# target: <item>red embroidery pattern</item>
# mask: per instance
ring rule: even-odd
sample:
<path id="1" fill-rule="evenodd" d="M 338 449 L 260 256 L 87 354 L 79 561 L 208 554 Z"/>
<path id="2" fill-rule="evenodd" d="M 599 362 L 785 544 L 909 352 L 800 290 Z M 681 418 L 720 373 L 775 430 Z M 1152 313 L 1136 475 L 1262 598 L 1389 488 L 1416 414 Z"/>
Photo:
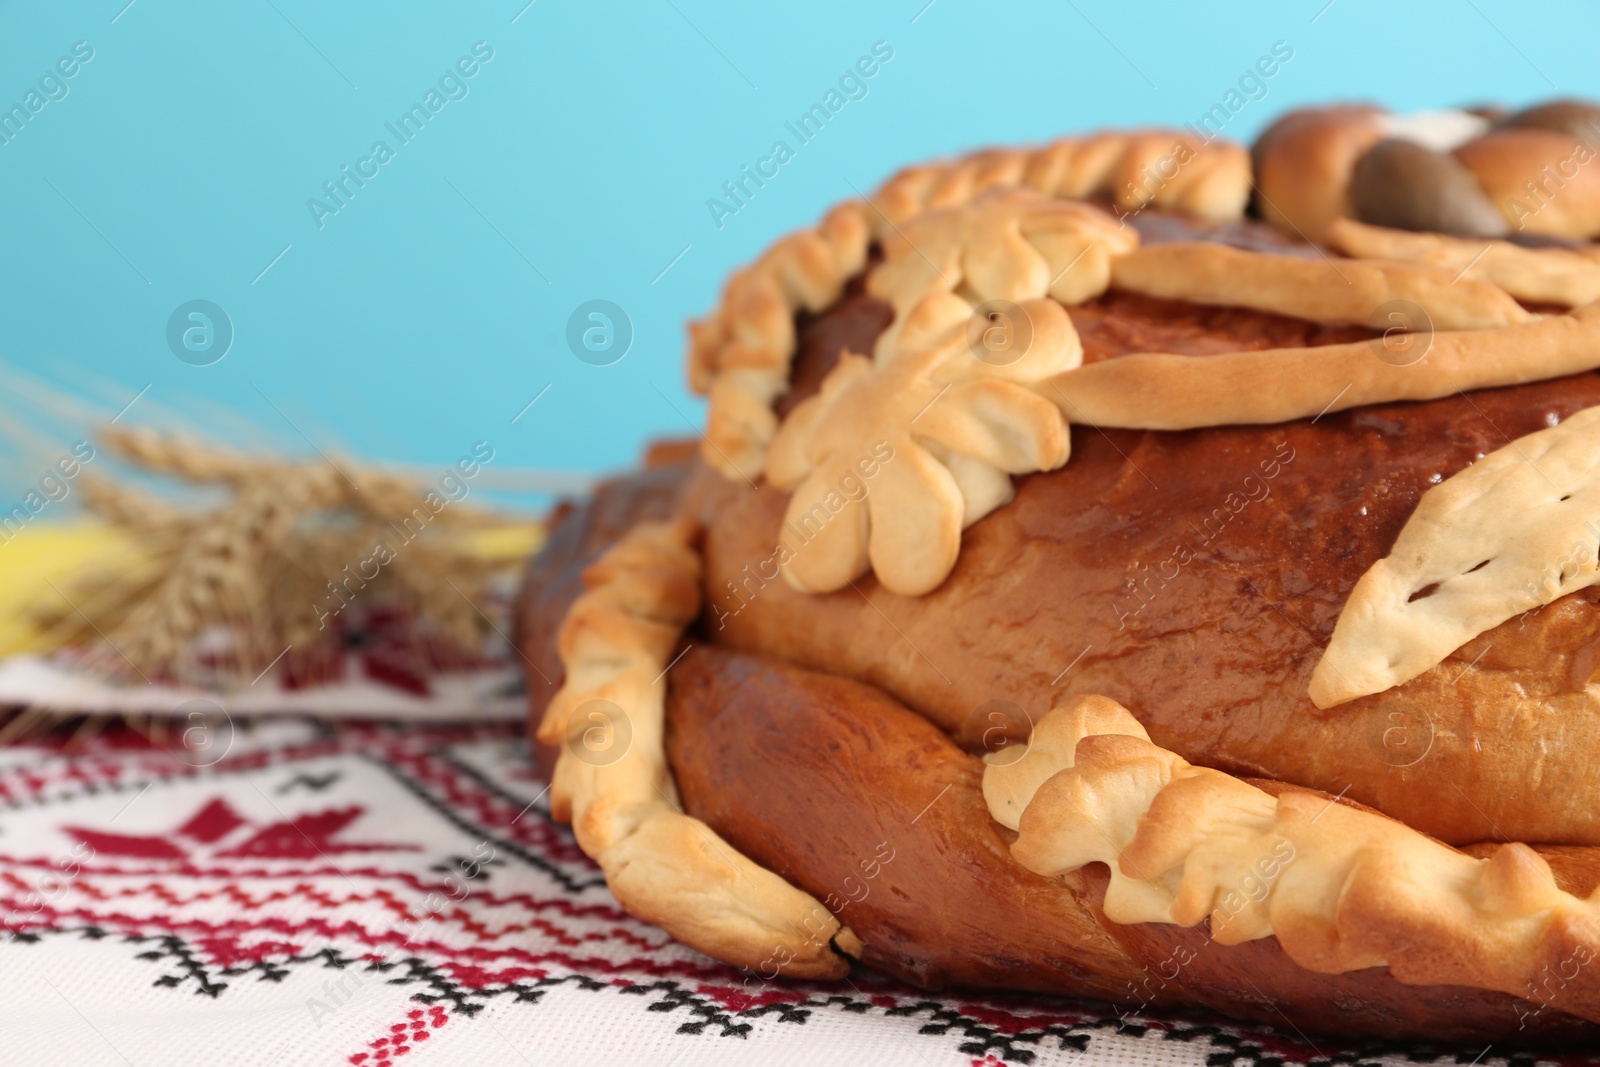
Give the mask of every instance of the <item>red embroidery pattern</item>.
<path id="1" fill-rule="evenodd" d="M 106 1001 L 77 1006 L 107 1032 L 134 995 L 192 996 L 225 1004 L 230 1028 L 256 1004 L 281 1040 L 310 1042 L 282 1062 L 347 1062 L 354 1067 L 384 1067 L 407 1057 L 421 1067 L 444 1053 L 437 1031 L 459 1018 L 443 1045 L 453 1049 L 488 1021 L 474 1019 L 485 1008 L 546 1013 L 523 1031 L 544 1027 L 572 996 L 601 998 L 604 1015 L 627 1021 L 663 1058 L 695 1063 L 695 1043 L 733 1037 L 748 1040 L 753 1062 L 762 1060 L 761 1035 L 828 1017 L 827 1032 L 860 1025 L 862 1034 L 890 1032 L 939 1063 L 954 1053 L 978 1067 L 1087 1063 L 1099 1045 L 1147 1062 L 1264 1067 L 1428 1060 L 1532 1067 L 1536 1060 L 1506 1051 L 1417 1049 L 1304 1041 L 1207 1017 L 1119 1017 L 1105 1006 L 1026 997 L 933 996 L 860 972 L 844 985 L 754 983 L 622 913 L 566 829 L 549 821 L 517 727 L 428 728 L 346 723 L 332 730 L 308 725 L 274 743 L 255 742 L 208 769 L 185 766 L 124 731 L 114 731 L 71 756 L 49 745 L 0 751 L 0 916 L 10 915 L 11 940 L 0 931 L 0 973 L 36 970 L 55 953 L 81 969 L 87 940 L 108 970 L 93 983 Z M 360 993 L 394 1022 L 359 1046 L 318 1047 L 337 1031 L 292 1023 L 305 991 L 326 985 Z M 41 1004 L 64 1013 L 56 993 L 41 984 Z M 319 1017 L 344 1003 L 318 991 Z M 496 1036 L 496 1062 L 520 1063 Z M 1563 1065 L 1598 1062 L 1567 1055 Z M 28 1005 L 7 1005 L 21 1019 Z"/>
<path id="2" fill-rule="evenodd" d="M 390 851 L 417 851 L 417 845 L 335 841 L 333 837 L 364 813 L 364 807 L 351 806 L 305 814 L 268 825 L 233 847 L 214 853 L 217 858 L 311 859 L 353 852 Z M 248 823 L 236 813 L 225 798 L 215 797 L 169 834 L 129 835 L 72 826 L 62 828 L 93 848 L 96 854 L 119 857 L 181 860 L 189 858 L 192 851 L 175 839 L 185 837 L 199 844 L 214 845 Z"/>
<path id="3" fill-rule="evenodd" d="M 352 1053 L 347 1061 L 356 1067 L 390 1067 L 396 1058 L 406 1055 L 416 1046 L 428 1041 L 432 1031 L 442 1028 L 450 1019 L 450 1014 L 436 1004 L 426 1009 L 413 1009 L 406 1013 L 406 1021 L 390 1025 L 388 1033 L 369 1042 L 367 1047 L 373 1051 Z"/>

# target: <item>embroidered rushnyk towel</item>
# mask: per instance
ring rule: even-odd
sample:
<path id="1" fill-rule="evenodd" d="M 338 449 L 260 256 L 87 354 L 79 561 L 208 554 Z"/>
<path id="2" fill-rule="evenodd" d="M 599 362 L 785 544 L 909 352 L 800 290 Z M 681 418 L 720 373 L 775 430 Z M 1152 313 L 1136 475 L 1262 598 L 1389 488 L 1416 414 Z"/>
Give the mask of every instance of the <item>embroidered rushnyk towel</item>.
<path id="1" fill-rule="evenodd" d="M 1138 1014 L 1062 999 L 927 994 L 862 973 L 839 985 L 764 984 L 685 948 L 622 912 L 565 828 L 552 823 L 519 726 L 508 723 L 451 728 L 281 718 L 239 727 L 205 749 L 155 747 L 130 730 L 112 729 L 69 753 L 56 741 L 0 749 L 0 1065 L 393 1065 L 738 1064 L 1045 1065 L 1536 1064 L 1536 1057 L 1482 1049 L 1356 1045 L 1225 1024 L 1211 1017 Z M 1567 1055 L 1549 1063 L 1600 1063 Z"/>

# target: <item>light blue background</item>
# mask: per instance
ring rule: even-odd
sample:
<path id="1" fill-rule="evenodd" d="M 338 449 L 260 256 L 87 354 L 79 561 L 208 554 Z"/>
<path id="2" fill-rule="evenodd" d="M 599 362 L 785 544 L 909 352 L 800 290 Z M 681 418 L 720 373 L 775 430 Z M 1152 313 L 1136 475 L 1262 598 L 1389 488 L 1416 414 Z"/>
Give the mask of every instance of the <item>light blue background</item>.
<path id="1" fill-rule="evenodd" d="M 628 465 L 648 437 L 692 433 L 704 410 L 683 384 L 684 321 L 712 306 L 724 277 L 770 242 L 907 163 L 989 144 L 1036 141 L 1102 124 L 1181 123 L 1204 113 L 1275 40 L 1288 41 L 1295 56 L 1224 132 L 1244 140 L 1287 107 L 1353 97 L 1410 110 L 1497 99 L 1520 104 L 1560 94 L 1600 96 L 1596 4 L 1478 0 L 1422 5 L 1353 0 L 1208 4 L 1089 1 L 1003 5 L 969 0 L 747 4 L 685 0 L 392 3 L 291 0 L 102 0 L 0 4 L 0 105 L 10 107 L 79 39 L 96 55 L 0 154 L 0 360 L 111 416 L 148 384 L 126 421 L 190 427 L 305 453 L 315 446 L 440 468 L 482 438 L 496 447 L 495 465 L 598 472 Z M 853 101 L 720 231 L 705 202 L 756 158 L 878 40 L 896 53 Z M 384 130 L 480 39 L 495 58 L 320 231 L 305 204 L 345 163 L 355 165 Z M 208 368 L 180 363 L 164 342 L 168 314 L 194 297 L 221 304 L 237 330 L 230 353 Z M 580 363 L 563 340 L 570 311 L 593 297 L 625 307 L 636 331 L 630 354 L 611 367 Z M 29 437 L 4 463 L 6 492 L 38 477 L 32 465 L 70 433 L 59 426 Z M 12 429 L 39 400 L 8 388 L 0 414 Z M 547 384 L 550 391 L 513 426 L 511 420 Z"/>

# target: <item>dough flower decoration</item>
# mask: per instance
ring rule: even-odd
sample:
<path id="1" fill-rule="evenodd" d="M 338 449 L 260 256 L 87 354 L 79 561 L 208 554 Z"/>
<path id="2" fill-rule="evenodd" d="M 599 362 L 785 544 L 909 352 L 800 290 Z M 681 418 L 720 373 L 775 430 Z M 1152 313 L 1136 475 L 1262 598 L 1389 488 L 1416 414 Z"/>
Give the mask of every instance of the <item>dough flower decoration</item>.
<path id="1" fill-rule="evenodd" d="M 1056 199 L 1025 188 L 1008 187 L 983 192 L 966 207 L 941 209 L 921 215 L 883 237 L 884 262 L 869 276 L 868 292 L 892 304 L 899 319 L 921 298 L 933 292 L 954 292 L 978 304 L 993 300 L 1019 301 L 1047 296 L 1072 306 L 1102 294 L 1110 284 L 1112 259 L 1138 248 L 1138 232 L 1091 204 Z"/>
<path id="2" fill-rule="evenodd" d="M 1051 299 L 1030 300 L 1009 310 L 1002 325 L 977 316 L 968 302 L 951 293 L 934 293 L 912 307 L 900 327 L 879 339 L 875 360 L 846 351 L 816 394 L 797 406 L 779 430 L 767 457 L 766 476 L 777 488 L 792 489 L 779 559 L 787 583 L 802 591 L 825 592 L 841 588 L 871 569 L 888 590 L 913 597 L 937 588 L 956 563 L 962 530 L 1012 498 L 1010 475 L 1055 469 L 1069 456 L 1068 424 L 1054 405 L 1029 389 L 1028 384 L 1082 363 L 1082 346 L 1065 310 Z M 1009 331 L 1000 351 L 984 345 L 987 331 Z"/>

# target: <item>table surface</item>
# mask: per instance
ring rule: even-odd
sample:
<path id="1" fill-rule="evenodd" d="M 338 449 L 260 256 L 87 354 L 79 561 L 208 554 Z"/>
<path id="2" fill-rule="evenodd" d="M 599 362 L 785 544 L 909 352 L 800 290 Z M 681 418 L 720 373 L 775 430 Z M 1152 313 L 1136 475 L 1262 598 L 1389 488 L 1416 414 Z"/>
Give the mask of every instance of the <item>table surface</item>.
<path id="1" fill-rule="evenodd" d="M 742 976 L 623 913 L 566 828 L 551 821 L 519 727 L 509 724 L 445 728 L 285 719 L 243 726 L 202 759 L 119 727 L 66 752 L 59 740 L 0 749 L 0 911 L 14 934 L 0 946 L 0 1062 L 8 1064 L 349 1064 L 361 1067 L 471 1062 L 476 1065 L 655 1063 L 1102 1064 L 1183 1065 L 1536 1062 L 1492 1050 L 1354 1045 L 1236 1026 L 1205 1016 L 1126 1015 L 1100 1005 L 1054 999 L 928 994 L 862 973 L 843 983 L 746 987 Z"/>

